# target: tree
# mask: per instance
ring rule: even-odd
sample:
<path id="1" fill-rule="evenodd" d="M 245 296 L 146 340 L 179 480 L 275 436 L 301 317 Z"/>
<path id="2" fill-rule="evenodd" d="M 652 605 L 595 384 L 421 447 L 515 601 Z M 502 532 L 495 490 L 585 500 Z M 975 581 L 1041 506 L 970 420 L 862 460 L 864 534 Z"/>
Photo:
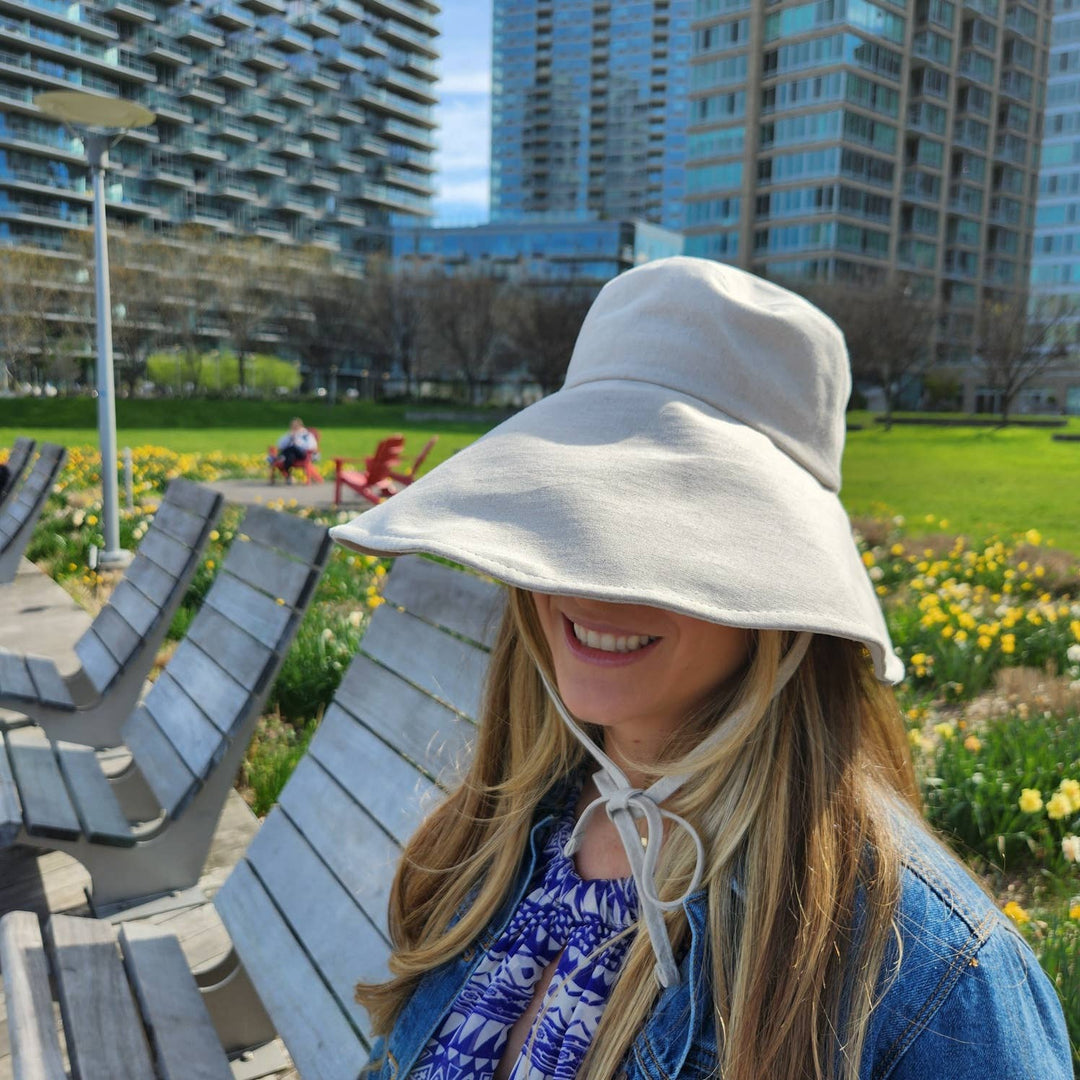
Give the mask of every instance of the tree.
<path id="1" fill-rule="evenodd" d="M 241 240 L 228 240 L 216 246 L 212 256 L 213 271 L 218 283 L 218 313 L 237 358 L 239 386 L 242 394 L 247 386 L 246 362 L 265 338 L 269 324 L 280 307 L 277 269 L 280 265 L 280 252 L 262 240 L 249 238 Z"/>
<path id="2" fill-rule="evenodd" d="M 163 324 L 171 329 L 171 340 L 180 347 L 179 385 L 178 392 L 183 394 L 187 386 L 197 393 L 202 380 L 203 354 L 209 341 L 215 342 L 222 332 L 215 323 L 219 312 L 219 279 L 208 257 L 211 238 L 208 229 L 183 227 L 174 234 L 176 240 L 170 241 L 172 253 L 168 269 L 162 275 L 163 288 L 161 298 Z"/>
<path id="3" fill-rule="evenodd" d="M 584 319 L 599 289 L 595 286 L 572 284 L 554 287 L 534 282 L 524 282 L 506 296 L 502 305 L 501 323 L 508 353 L 524 366 L 530 377 L 538 383 L 545 395 L 559 388 L 563 381 L 570 358 Z"/>
<path id="4" fill-rule="evenodd" d="M 797 282 L 793 287 L 832 318 L 844 333 L 850 358 L 853 377 L 880 387 L 884 395 L 886 430 L 890 429 L 896 396 L 905 380 L 925 370 L 930 362 L 930 346 L 934 325 L 934 313 L 931 305 L 917 298 L 902 278 L 880 284 L 869 284 L 854 288 L 836 283 L 809 285 Z"/>
<path id="5" fill-rule="evenodd" d="M 425 335 L 429 351 L 440 360 L 442 366 L 465 382 L 469 404 L 478 404 L 478 388 L 489 376 L 501 338 L 500 320 L 498 310 L 502 288 L 501 283 L 489 275 L 470 272 L 457 274 L 433 273 L 428 279 L 426 328 Z"/>
<path id="6" fill-rule="evenodd" d="M 976 362 L 981 368 L 990 387 L 1000 392 L 1002 426 L 1007 425 L 1014 400 L 1019 392 L 1034 379 L 1060 364 L 1075 353 L 1076 344 L 1072 334 L 1076 312 L 1075 303 L 1061 298 L 1049 298 L 1032 310 L 1025 296 L 998 295 L 987 298 L 980 309 Z"/>
<path id="7" fill-rule="evenodd" d="M 407 395 L 413 395 L 416 371 L 421 356 L 427 292 L 425 278 L 412 270 L 392 267 L 383 256 L 374 256 L 367 261 L 363 285 L 359 292 L 358 331 L 358 346 L 370 359 L 374 368 L 380 371 L 399 369 L 405 377 Z"/>

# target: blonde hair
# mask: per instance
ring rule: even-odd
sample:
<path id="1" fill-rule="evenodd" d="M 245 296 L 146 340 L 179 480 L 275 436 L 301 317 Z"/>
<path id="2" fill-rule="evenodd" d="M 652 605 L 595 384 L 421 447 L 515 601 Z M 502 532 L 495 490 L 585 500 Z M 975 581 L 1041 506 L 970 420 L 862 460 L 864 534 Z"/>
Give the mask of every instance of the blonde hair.
<path id="1" fill-rule="evenodd" d="M 721 1071 L 726 1080 L 760 1080 L 761 1076 L 855 1079 L 899 896 L 899 859 L 885 809 L 898 797 L 916 807 L 918 796 L 907 743 L 893 693 L 878 684 L 861 644 L 817 634 L 794 676 L 773 700 L 770 688 L 793 634 L 755 630 L 746 669 L 686 723 L 651 770 L 654 775 L 693 772 L 669 806 L 693 824 L 705 843 L 711 993 Z M 551 673 L 550 657 L 530 594 L 514 588 L 493 649 L 473 759 L 462 782 L 407 844 L 392 886 L 389 920 L 393 949 L 390 981 L 357 986 L 357 999 L 369 1010 L 376 1033 L 386 1033 L 422 976 L 472 946 L 503 903 L 516 877 L 540 798 L 583 762 L 584 752 L 557 716 L 541 685 L 536 665 Z M 614 1078 L 654 1006 L 657 993 L 649 935 L 639 932 L 631 944 L 581 1073 L 593 1080 Z M 691 881 L 693 843 L 679 829 L 664 842 L 658 874 L 661 899 L 677 897 Z M 719 742 L 699 754 L 694 747 L 746 701 L 753 705 Z M 666 915 L 676 957 L 688 942 L 687 917 L 681 908 Z M 861 895 L 858 934 L 853 917 L 857 890 Z"/>

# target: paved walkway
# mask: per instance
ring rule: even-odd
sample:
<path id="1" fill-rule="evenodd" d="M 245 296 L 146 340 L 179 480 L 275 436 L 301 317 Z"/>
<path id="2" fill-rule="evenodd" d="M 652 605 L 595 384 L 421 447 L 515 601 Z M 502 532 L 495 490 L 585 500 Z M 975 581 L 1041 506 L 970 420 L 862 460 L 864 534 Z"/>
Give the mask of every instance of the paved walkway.
<path id="1" fill-rule="evenodd" d="M 288 485 L 281 482 L 272 485 L 262 479 L 243 478 L 222 480 L 205 485 L 225 496 L 228 502 L 246 506 L 270 504 L 283 499 L 288 506 L 293 499 L 296 505 L 330 510 L 335 509 L 333 502 L 335 485 L 332 479 L 319 484 L 306 485 L 299 482 Z M 353 513 L 359 513 L 371 505 L 354 492 L 346 488 L 343 492 L 341 509 Z"/>
<path id="2" fill-rule="evenodd" d="M 0 586 L 0 647 L 52 657 L 62 672 L 69 672 L 80 666 L 73 647 L 92 619 L 62 587 L 25 559 L 13 583 Z M 228 936 L 210 900 L 257 831 L 258 821 L 236 790 L 232 790 L 216 830 L 208 860 L 198 884 L 207 900 L 169 911 L 134 912 L 134 917 L 163 924 L 176 933 L 190 965 L 198 971 L 224 958 L 230 947 Z M 79 863 L 61 852 L 38 854 L 35 849 L 15 847 L 0 852 L 0 915 L 11 910 L 34 910 L 44 919 L 51 912 L 88 914 L 85 891 L 90 878 Z M 2 985 L 0 985 L 0 1080 L 12 1080 L 13 1072 Z M 108 769 L 113 772 L 126 752 L 110 751 Z M 278 1080 L 297 1080 L 294 1070 L 276 1074 Z M 243 1064 L 234 1064 L 234 1076 L 244 1076 Z M 0 718 L 12 715 L 0 709 Z"/>

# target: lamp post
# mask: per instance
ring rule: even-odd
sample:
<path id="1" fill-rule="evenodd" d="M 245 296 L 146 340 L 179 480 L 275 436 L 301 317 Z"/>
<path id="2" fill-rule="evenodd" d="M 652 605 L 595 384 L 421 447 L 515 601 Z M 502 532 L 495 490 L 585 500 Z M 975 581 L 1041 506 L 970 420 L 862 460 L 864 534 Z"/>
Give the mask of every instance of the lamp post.
<path id="1" fill-rule="evenodd" d="M 73 134 L 78 133 L 84 144 L 91 173 L 93 201 L 98 420 L 102 484 L 102 517 L 104 545 L 97 564 L 103 568 L 119 568 L 130 562 L 131 553 L 120 548 L 118 499 L 115 397 L 104 178 L 109 164 L 108 151 L 131 128 L 147 126 L 155 120 L 155 114 L 141 105 L 128 101 L 106 98 L 78 91 L 57 91 L 38 94 L 33 101 L 46 115 L 64 123 Z"/>

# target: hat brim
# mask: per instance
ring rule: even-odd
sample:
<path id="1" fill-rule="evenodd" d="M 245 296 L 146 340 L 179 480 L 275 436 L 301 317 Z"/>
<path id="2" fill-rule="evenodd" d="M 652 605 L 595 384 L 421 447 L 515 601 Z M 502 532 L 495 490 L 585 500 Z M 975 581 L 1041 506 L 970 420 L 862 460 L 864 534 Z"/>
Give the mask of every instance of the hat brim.
<path id="1" fill-rule="evenodd" d="M 688 396 L 651 383 L 612 379 L 584 383 L 555 393 L 515 415 L 382 504 L 330 532 L 336 541 L 362 552 L 384 556 L 426 552 L 466 565 L 514 586 L 538 592 L 646 604 L 719 623 L 757 629 L 808 630 L 861 641 L 869 649 L 879 680 L 896 683 L 905 671 L 892 648 L 880 605 L 854 542 L 848 517 L 837 496 L 761 433 Z"/>

